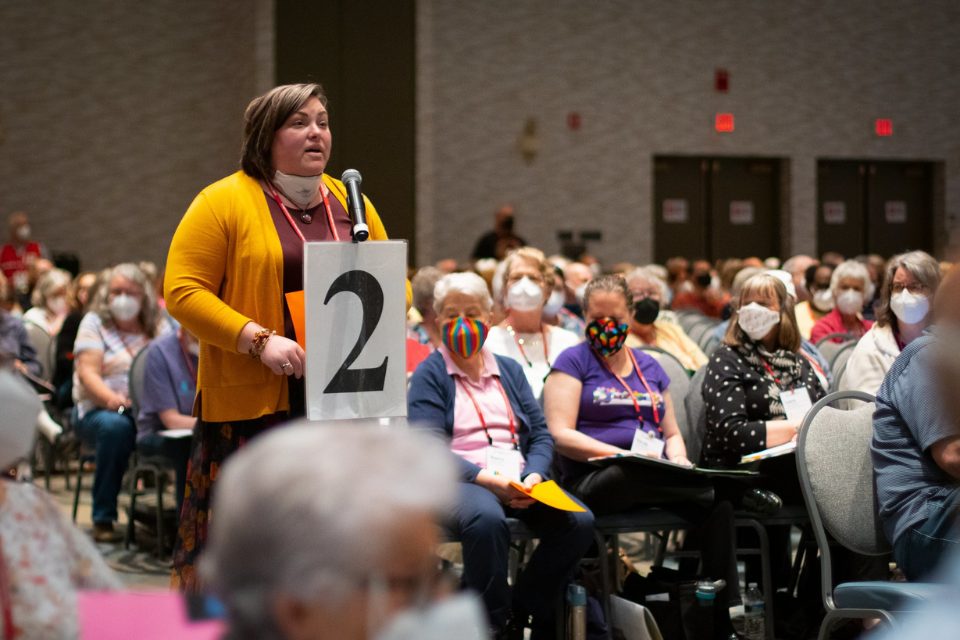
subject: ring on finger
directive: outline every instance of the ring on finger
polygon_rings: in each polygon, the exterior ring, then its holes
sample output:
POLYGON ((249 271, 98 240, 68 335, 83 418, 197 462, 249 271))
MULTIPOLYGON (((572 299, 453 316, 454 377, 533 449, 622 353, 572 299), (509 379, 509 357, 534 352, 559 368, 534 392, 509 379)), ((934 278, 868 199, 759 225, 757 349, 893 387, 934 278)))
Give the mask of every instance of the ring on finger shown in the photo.
POLYGON ((284 370, 288 367, 291 367, 292 369, 292 365, 290 362, 286 362, 281 365, 281 369, 284 370))

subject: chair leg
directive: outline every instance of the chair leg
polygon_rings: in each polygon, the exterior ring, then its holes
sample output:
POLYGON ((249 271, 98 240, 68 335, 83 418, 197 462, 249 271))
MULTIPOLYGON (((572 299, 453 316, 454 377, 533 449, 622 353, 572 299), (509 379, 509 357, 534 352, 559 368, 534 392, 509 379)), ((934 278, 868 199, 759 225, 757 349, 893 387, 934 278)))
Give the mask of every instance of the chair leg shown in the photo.
POLYGON ((775 591, 772 584, 772 576, 768 536, 764 525, 753 519, 737 520, 737 527, 748 526, 756 532, 759 542, 759 549, 761 561, 761 579, 763 583, 763 589, 765 616, 765 635, 768 640, 774 640, 774 597, 775 591))
POLYGON ((164 526, 163 493, 162 470, 154 466, 153 471, 155 478, 155 487, 157 504, 156 513, 157 538, 156 553, 158 559, 163 557, 164 543, 164 526))
POLYGON ((78 456, 78 465, 72 512, 72 519, 75 524, 77 520, 77 514, 80 496, 82 489, 82 477, 84 460, 83 456, 78 456))
POLYGON ((610 566, 607 552, 608 548, 607 541, 600 532, 594 530, 594 535, 597 548, 601 577, 602 605, 607 623, 608 636, 608 640, 612 640, 611 610, 610 603, 610 599, 612 591, 610 576, 610 566))
POLYGON ((658 538, 657 550, 655 554, 653 566, 662 566, 665 558, 668 545, 670 532, 657 532, 653 534, 658 538))
POLYGON ((129 550, 131 542, 135 542, 135 523, 137 488, 137 482, 141 469, 135 466, 132 470, 130 475, 129 494, 128 519, 124 541, 124 548, 129 550))

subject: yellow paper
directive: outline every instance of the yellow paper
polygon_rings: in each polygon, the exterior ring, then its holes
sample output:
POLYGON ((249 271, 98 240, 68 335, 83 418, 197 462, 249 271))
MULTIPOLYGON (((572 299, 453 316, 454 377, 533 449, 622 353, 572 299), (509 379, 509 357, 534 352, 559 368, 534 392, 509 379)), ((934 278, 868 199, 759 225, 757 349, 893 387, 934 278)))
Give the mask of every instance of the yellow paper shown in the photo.
POLYGON ((305 342, 305 301, 304 290, 285 293, 287 305, 295 331, 297 341, 301 348, 306 349, 305 342))
POLYGON ((539 502, 546 505, 560 510, 574 512, 584 512, 586 510, 572 499, 555 481, 549 480, 536 485, 531 489, 524 487, 521 483, 511 482, 511 486, 539 502))

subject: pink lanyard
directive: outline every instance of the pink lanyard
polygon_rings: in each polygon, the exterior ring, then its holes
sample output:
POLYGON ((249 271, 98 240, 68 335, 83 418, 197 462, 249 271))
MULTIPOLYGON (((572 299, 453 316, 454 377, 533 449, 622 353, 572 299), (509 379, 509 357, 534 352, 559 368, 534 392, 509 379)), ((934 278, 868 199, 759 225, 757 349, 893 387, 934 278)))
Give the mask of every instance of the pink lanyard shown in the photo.
MULTIPOLYGON (((306 242, 306 238, 283 203, 278 193, 271 183, 267 182, 271 195, 277 203, 289 224, 295 232, 302 242, 306 242)), ((339 241, 340 239, 333 219, 332 210, 329 203, 328 195, 324 190, 321 183, 320 191, 330 231, 335 241, 339 241)))
MULTIPOLYGON (((499 379, 495 377, 494 379, 499 389, 505 403, 507 411, 512 444, 515 449, 519 451, 519 446, 517 438, 513 411, 502 385, 499 379)), ((493 440, 488 430, 487 423, 477 400, 464 382, 457 378, 457 380, 472 402, 477 414, 484 432, 488 441, 489 445, 493 446, 493 440)))
MULTIPOLYGON (((658 398, 653 392, 641 370, 631 350, 627 348, 627 353, 633 365, 635 371, 650 399, 654 425, 661 432, 659 411, 657 406, 658 402, 658 398)), ((632 387, 618 374, 612 369, 605 359, 594 351, 595 354, 611 375, 613 375, 628 393, 629 398, 632 400, 636 411, 638 420, 643 423, 642 411, 639 403, 634 395, 632 387)))

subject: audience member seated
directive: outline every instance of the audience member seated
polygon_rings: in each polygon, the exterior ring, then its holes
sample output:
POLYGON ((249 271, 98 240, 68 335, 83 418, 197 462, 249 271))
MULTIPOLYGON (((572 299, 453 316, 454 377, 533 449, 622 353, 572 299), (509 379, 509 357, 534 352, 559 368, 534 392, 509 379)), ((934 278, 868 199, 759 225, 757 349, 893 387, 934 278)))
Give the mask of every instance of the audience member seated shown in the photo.
POLYGON ((807 300, 799 302, 795 307, 795 313, 801 337, 805 340, 810 340, 812 331, 815 324, 832 310, 835 305, 830 286, 833 268, 825 263, 808 267, 805 273, 804 280, 808 296, 807 300))
MULTIPOLYGON (((866 301, 872 299, 874 286, 864 265, 855 261, 846 261, 836 268, 831 277, 830 289, 836 306, 813 325, 810 338, 815 344, 830 334, 847 334, 857 338, 862 337, 874 323, 863 318, 862 311, 866 301)), ((843 342, 843 337, 832 338, 832 342, 843 342)))
MULTIPOLYGON (((42 373, 42 366, 37 357, 36 351, 31 343, 21 318, 0 307, 0 357, 12 362, 14 369, 21 373, 36 377, 42 373)), ((11 294, 9 282, 0 274, 0 298, 4 298, 11 294)))
POLYGON ((888 371, 904 347, 922 334, 932 320, 930 312, 940 280, 940 264, 926 252, 916 251, 895 256, 889 261, 880 294, 877 321, 858 343, 847 362, 844 374, 839 386, 840 390, 859 390, 875 395, 888 371))
POLYGON ((708 362, 707 358, 697 344, 690 339, 678 323, 665 317, 673 313, 664 309, 662 303, 668 286, 648 269, 641 267, 630 272, 626 277, 634 302, 630 322, 630 332, 626 340, 626 346, 632 348, 640 347, 645 345, 657 347, 676 357, 683 367, 689 371, 695 371, 708 362))
POLYGON ((580 318, 583 318, 582 305, 583 296, 587 283, 593 278, 593 273, 587 265, 579 262, 572 262, 563 267, 566 301, 564 306, 564 310, 573 315, 580 318))
POLYGON ((544 304, 543 311, 543 321, 552 326, 558 326, 572 333, 582 339, 585 323, 581 317, 572 313, 565 308, 566 296, 566 289, 563 269, 548 260, 552 273, 547 279, 547 283, 552 282, 549 295, 544 304))
POLYGON ((487 635, 480 604, 467 595, 439 600, 441 586, 435 552, 439 537, 438 516, 452 507, 455 494, 453 466, 443 448, 432 439, 403 428, 380 429, 376 424, 299 424, 276 430, 255 439, 225 462, 214 495, 208 546, 199 563, 203 581, 226 606, 230 639, 305 639, 371 640, 381 638, 461 638, 479 640, 487 635), (435 625, 444 620, 453 627, 435 625))
POLYGON ((515 217, 515 211, 513 206, 509 204, 504 204, 494 213, 494 229, 488 232, 479 238, 473 250, 472 257, 473 261, 491 258, 501 261, 510 251, 527 244, 525 240, 514 233, 515 217))
POLYGON ((76 367, 73 392, 76 405, 78 435, 96 450, 96 468, 93 487, 93 510, 94 536, 97 541, 115 541, 119 536, 112 525, 117 518, 117 498, 135 439, 134 417, 127 411, 131 406, 128 383, 129 370, 135 356, 156 336, 166 331, 167 325, 159 321, 159 311, 147 279, 137 265, 125 263, 113 267, 107 280, 106 295, 97 299, 81 322, 74 347, 76 367))
POLYGON ((23 316, 24 321, 30 322, 42 328, 51 336, 57 336, 70 309, 68 290, 71 283, 71 277, 68 272, 58 269, 53 269, 39 278, 31 296, 32 307, 25 312, 23 316))
POLYGON ((668 259, 665 264, 667 272, 667 281, 672 293, 672 297, 674 296, 686 287, 690 276, 690 262, 685 258, 680 256, 676 256, 668 259))
POLYGON ((639 350, 624 348, 634 301, 624 278, 617 276, 602 276, 589 283, 584 298, 585 316, 588 321, 586 341, 562 353, 546 382, 544 397, 549 428, 556 441, 563 484, 600 516, 655 505, 677 513, 698 523, 691 535, 702 542, 703 573, 713 579, 723 578, 728 585, 716 600, 721 632, 731 633, 728 606, 736 603, 738 579, 734 549, 733 509, 729 503, 714 504, 712 485, 709 480, 679 476, 671 470, 652 470, 633 461, 619 461, 600 467, 588 464, 589 458, 627 453, 631 450, 690 467, 683 438, 675 417, 668 376, 654 358, 639 350))
MULTIPOLYGON (((880 519, 887 538, 893 546, 893 555, 899 567, 910 581, 928 578, 946 553, 956 550, 960 540, 956 520, 960 483, 960 435, 955 422, 948 417, 937 377, 938 339, 930 332, 926 332, 904 347, 885 377, 877 395, 873 439, 871 447, 880 519)), ((960 298, 960 270, 955 268, 945 276, 937 294, 934 321, 937 329, 956 329, 960 322, 960 309, 954 300, 960 298)))
POLYGON ((691 280, 674 296, 672 308, 677 311, 684 310, 690 310, 697 311, 709 317, 721 318, 727 299, 718 287, 714 286, 712 270, 709 262, 700 259, 694 263, 691 280))
POLYGON ((29 306, 29 293, 31 288, 30 277, 30 267, 38 260, 46 257, 47 253, 44 246, 32 239, 32 230, 26 213, 19 211, 11 214, 8 219, 9 242, 0 247, 0 270, 8 280, 15 296, 20 299, 21 306, 29 306))
POLYGON ((74 358, 73 349, 80 323, 87 311, 97 280, 97 274, 92 272, 82 272, 74 280, 70 289, 70 310, 63 322, 56 339, 54 366, 52 384, 57 389, 54 404, 62 410, 73 406, 72 393, 74 366, 74 358))
MULTIPOLYGON (((783 264, 781 268, 785 271, 790 274, 797 294, 797 300, 801 303, 806 302, 810 300, 810 293, 807 288, 806 279, 806 272, 810 267, 814 267, 820 263, 810 256, 803 254, 798 254, 786 260, 783 264)), ((797 314, 798 324, 800 320, 798 307, 794 309, 797 314)))
POLYGON ((420 316, 420 321, 414 324, 408 328, 407 336, 416 340, 421 344, 429 345, 432 350, 437 348, 441 342, 435 319, 436 315, 433 306, 433 292, 436 282, 445 274, 435 267, 426 266, 418 270, 411 280, 412 292, 412 306, 420 316))
MULTIPOLYGON (((72 525, 49 494, 33 484, 14 481, 4 473, 0 481, 0 604, 3 612, 0 634, 3 638, 73 639, 79 636, 76 595, 79 589, 119 589, 120 583, 89 539, 72 525)), ((0 373, 0 404, 3 408, 3 418, 0 422, 0 468, 6 470, 28 456, 34 441, 34 422, 42 404, 33 392, 5 368, 0 373)))
POLYGON ((552 289, 553 269, 547 264, 541 251, 526 246, 509 254, 504 262, 502 286, 503 296, 502 303, 506 316, 499 325, 492 327, 486 342, 492 353, 513 359, 520 364, 535 398, 540 400, 545 379, 557 357, 567 348, 580 342, 579 336, 559 327, 548 325, 543 320, 544 303, 552 289))
POLYGON ((199 341, 183 327, 155 339, 148 348, 142 397, 139 402, 139 414, 136 419, 137 435, 136 448, 142 455, 159 456, 169 459, 176 471, 176 490, 178 513, 182 502, 191 447, 191 437, 166 437, 163 432, 169 430, 193 429, 197 420, 193 413, 195 399, 199 348, 199 341))
POLYGON ((591 544, 593 517, 589 512, 575 513, 557 510, 534 501, 509 483, 516 480, 529 489, 548 478, 555 451, 543 415, 519 364, 484 347, 492 301, 484 281, 474 273, 448 274, 436 284, 434 299, 443 345, 418 367, 411 380, 408 396, 408 419, 442 437, 458 457, 460 474, 459 497, 451 515, 453 533, 462 541, 464 553, 464 584, 482 595, 492 624, 499 637, 514 637, 531 614, 534 640, 554 637, 557 602, 581 557, 591 544), (511 593, 507 581, 510 534, 505 517, 520 518, 541 540, 511 593))

